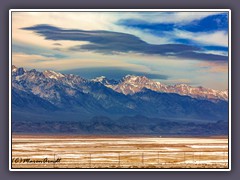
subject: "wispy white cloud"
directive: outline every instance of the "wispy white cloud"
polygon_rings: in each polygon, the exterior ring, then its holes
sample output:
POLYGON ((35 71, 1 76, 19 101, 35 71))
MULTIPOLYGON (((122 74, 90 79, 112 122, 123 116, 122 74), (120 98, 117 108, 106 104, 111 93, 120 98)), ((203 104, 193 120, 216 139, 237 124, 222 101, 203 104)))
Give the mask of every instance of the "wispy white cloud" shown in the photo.
MULTIPOLYGON (((148 22, 153 23, 177 23, 184 24, 189 23, 193 21, 202 19, 208 16, 215 15, 223 13, 224 12, 159 12, 155 12, 151 13, 138 13, 134 16, 132 16, 132 18, 134 18, 148 22)), ((131 16, 127 18, 129 19, 131 18, 131 16)))
MULTIPOLYGON (((201 19, 208 16, 223 13, 221 12, 156 12, 152 12, 148 13, 144 12, 13 12, 13 28, 14 32, 13 37, 14 40, 23 41, 27 41, 32 44, 38 43, 44 46, 52 47, 53 41, 51 40, 46 40, 42 37, 37 36, 33 33, 27 32, 19 28, 32 26, 38 24, 48 24, 59 27, 64 28, 72 29, 95 30, 106 30, 127 33, 135 35, 139 37, 146 42, 154 44, 158 44, 171 43, 171 38, 162 36, 157 36, 150 33, 146 31, 139 30, 126 27, 116 24, 120 19, 137 19, 149 22, 158 23, 188 23, 192 21, 201 19)), ((65 46, 69 46, 71 44, 76 42, 65 41, 65 46)))
POLYGON ((13 53, 13 55, 12 60, 14 65, 19 66, 23 66, 29 68, 49 69, 56 70, 63 70, 80 68, 99 67, 109 67, 126 68, 135 70, 141 72, 146 72, 150 70, 147 66, 142 65, 131 62, 128 55, 117 55, 109 56, 101 55, 89 52, 81 52, 68 57, 60 60, 59 58, 49 57, 44 56, 40 55, 31 54, 19 53, 13 53))
POLYGON ((228 46, 228 33, 224 32, 226 31, 207 32, 198 32, 194 33, 185 31, 177 30, 176 29, 173 33, 176 37, 188 39, 195 41, 196 41, 201 44, 208 45, 224 46, 228 46))
POLYGON ((200 69, 200 71, 202 71, 206 73, 210 73, 208 72, 215 73, 223 73, 227 74, 228 72, 228 65, 227 63, 223 63, 209 62, 198 62, 200 63, 196 64, 200 69))
POLYGON ((204 53, 211 54, 220 55, 224 56, 228 56, 228 52, 224 51, 210 50, 206 50, 208 51, 204 51, 204 53))

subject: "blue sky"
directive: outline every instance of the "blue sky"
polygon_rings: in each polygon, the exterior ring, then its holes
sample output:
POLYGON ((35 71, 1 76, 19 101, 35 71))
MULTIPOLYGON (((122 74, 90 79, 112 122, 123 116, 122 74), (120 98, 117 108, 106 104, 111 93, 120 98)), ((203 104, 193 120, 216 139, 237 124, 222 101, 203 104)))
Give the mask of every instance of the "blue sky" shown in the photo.
POLYGON ((143 75, 166 84, 173 84, 184 83, 196 86, 203 86, 216 89, 227 89, 228 85, 228 12, 13 12, 12 23, 12 40, 13 64, 30 69, 33 68, 41 70, 50 69, 62 72, 75 73, 87 78, 104 75, 110 78, 119 79, 126 74, 143 75))

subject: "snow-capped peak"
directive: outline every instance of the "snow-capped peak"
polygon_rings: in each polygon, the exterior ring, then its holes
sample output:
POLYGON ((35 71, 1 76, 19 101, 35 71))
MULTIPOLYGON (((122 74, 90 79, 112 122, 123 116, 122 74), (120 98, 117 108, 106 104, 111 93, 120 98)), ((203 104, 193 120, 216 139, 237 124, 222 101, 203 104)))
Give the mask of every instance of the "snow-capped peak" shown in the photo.
POLYGON ((189 85, 185 84, 176 84, 175 87, 189 87, 189 85))
POLYGON ((122 78, 121 82, 123 83, 132 84, 136 84, 143 83, 143 84, 152 82, 153 81, 144 76, 129 75, 126 75, 126 76, 122 78))
POLYGON ((134 94, 143 90, 144 89, 149 89, 153 91, 159 92, 170 93, 176 93, 182 95, 186 95, 190 96, 194 98, 207 99, 215 99, 228 100, 228 90, 224 91, 216 90, 202 87, 202 86, 197 87, 193 87, 186 84, 166 85, 159 82, 154 81, 144 76, 127 75, 122 79, 120 83, 114 86, 113 89, 118 92, 125 94, 134 94))
POLYGON ((114 86, 114 90, 121 93, 126 94, 133 94, 138 92, 145 88, 150 89, 156 91, 157 91, 162 87, 161 83, 156 82, 152 80, 151 80, 144 76, 126 75, 121 81, 118 85, 114 86))
POLYGON ((21 67, 19 68, 15 67, 17 66, 12 65, 12 73, 19 76, 24 74, 26 71, 25 69, 21 67))
POLYGON ((92 80, 92 81, 97 82, 101 82, 107 78, 104 76, 99 76, 101 77, 97 77, 93 79, 92 80))
POLYGON ((118 84, 118 81, 112 80, 113 79, 108 79, 104 76, 99 76, 101 77, 98 77, 94 79, 91 80, 91 81, 100 83, 104 85, 109 88, 113 89, 114 86, 118 84))
POLYGON ((56 71, 47 70, 45 71, 43 71, 44 76, 47 78, 59 80, 57 79, 65 77, 63 74, 55 72, 56 71))
POLYGON ((16 66, 12 65, 12 72, 16 72, 18 68, 16 66))

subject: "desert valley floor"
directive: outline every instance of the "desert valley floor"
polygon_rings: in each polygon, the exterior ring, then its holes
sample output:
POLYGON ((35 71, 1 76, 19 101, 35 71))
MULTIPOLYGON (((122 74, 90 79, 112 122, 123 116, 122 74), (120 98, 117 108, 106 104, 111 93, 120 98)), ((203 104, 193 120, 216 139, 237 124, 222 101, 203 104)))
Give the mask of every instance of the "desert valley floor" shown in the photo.
POLYGON ((201 138, 171 137, 141 137, 91 136, 65 136, 61 135, 57 136, 41 135, 12 135, 12 169, 19 168, 228 168, 228 137, 205 137, 201 138))

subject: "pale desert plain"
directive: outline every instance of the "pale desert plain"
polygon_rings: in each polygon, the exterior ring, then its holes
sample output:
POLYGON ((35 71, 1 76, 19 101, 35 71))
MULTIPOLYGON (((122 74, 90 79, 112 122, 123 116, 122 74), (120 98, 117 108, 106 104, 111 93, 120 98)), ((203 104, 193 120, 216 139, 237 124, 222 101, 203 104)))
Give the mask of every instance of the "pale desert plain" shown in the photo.
POLYGON ((56 136, 46 135, 12 135, 12 169, 25 168, 108 168, 190 168, 228 168, 228 137, 163 137, 159 136, 153 137, 139 137, 117 136, 86 136, 60 135, 56 136))

